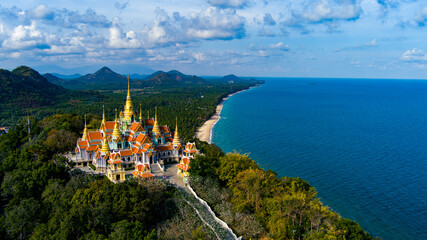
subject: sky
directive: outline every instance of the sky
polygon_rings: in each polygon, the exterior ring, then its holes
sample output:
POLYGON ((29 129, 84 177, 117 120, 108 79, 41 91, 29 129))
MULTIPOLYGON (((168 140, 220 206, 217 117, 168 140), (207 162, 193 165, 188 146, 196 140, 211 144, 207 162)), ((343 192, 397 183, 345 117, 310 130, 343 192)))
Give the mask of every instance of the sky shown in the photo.
POLYGON ((138 66, 164 71, 176 69, 185 73, 203 76, 218 76, 233 74, 240 76, 283 77, 366 78, 384 78, 427 79, 427 2, 414 0, 212 0, 117 0, 72 0, 21 0, 17 1, 1 0, 0 5, 0 68, 11 69, 24 64, 39 69, 48 66, 58 66, 66 69, 88 66, 131 66, 134 73, 140 72, 138 66))

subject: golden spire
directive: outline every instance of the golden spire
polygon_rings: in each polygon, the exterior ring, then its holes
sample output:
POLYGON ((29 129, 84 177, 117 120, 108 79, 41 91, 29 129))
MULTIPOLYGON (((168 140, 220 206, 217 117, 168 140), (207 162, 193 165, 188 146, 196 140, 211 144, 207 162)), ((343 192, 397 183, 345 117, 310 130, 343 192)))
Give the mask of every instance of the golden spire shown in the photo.
POLYGON ((115 123, 113 132, 112 136, 117 138, 117 136, 118 138, 121 134, 119 130, 117 116, 117 109, 115 109, 116 113, 115 119, 115 123))
POLYGON ((157 106, 155 109, 155 120, 153 128, 153 133, 160 133, 160 131, 157 120, 157 106))
POLYGON ((176 119, 176 125, 174 137, 173 141, 173 145, 176 146, 180 144, 179 134, 178 132, 177 117, 176 119))
POLYGON ((86 117, 86 113, 84 116, 85 122, 83 135, 82 139, 85 140, 86 140, 87 136, 87 130, 86 117))
POLYGON ((130 95, 130 91, 129 74, 128 76, 128 89, 127 93, 126 104, 124 110, 124 118, 128 120, 130 120, 132 116, 133 114, 134 116, 133 109, 133 108, 130 95))
POLYGON ((151 118, 149 116, 149 111, 148 109, 147 118, 147 119, 151 118))
POLYGON ((103 107, 103 117, 101 123, 101 128, 103 124, 104 126, 105 124, 105 115, 104 104, 103 107))
POLYGON ((129 74, 127 78, 128 82, 128 87, 127 98, 130 99, 130 89, 129 78, 129 74))
POLYGON ((104 135, 104 139, 102 145, 101 151, 102 153, 106 153, 110 151, 110 150, 107 140, 107 135, 104 135))
POLYGON ((142 113, 141 102, 140 105, 140 114, 139 119, 141 123, 142 121, 142 113))

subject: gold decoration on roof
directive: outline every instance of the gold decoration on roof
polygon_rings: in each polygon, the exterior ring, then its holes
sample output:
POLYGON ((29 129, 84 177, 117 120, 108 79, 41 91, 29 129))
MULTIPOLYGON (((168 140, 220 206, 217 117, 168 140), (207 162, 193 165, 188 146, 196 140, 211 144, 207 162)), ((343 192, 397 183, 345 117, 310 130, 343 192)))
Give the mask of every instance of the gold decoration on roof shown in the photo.
POLYGON ((115 119, 115 123, 113 132, 112 136, 116 138, 121 136, 121 134, 119 130, 119 126, 118 126, 119 124, 117 118, 117 109, 115 109, 116 113, 115 119))
POLYGON ((140 122, 142 122, 142 113, 141 102, 140 105, 140 111, 139 109, 140 113, 139 118, 140 122))
POLYGON ((177 117, 176 120, 176 126, 174 135, 173 144, 174 145, 178 146, 180 143, 179 135, 178 130, 177 121, 177 117))
POLYGON ((128 120, 130 120, 133 115, 134 115, 133 111, 133 107, 130 94, 130 90, 129 75, 128 76, 128 89, 127 94, 126 103, 124 111, 124 118, 128 120))
POLYGON ((155 120, 153 128, 153 133, 160 133, 160 131, 157 120, 157 106, 155 109, 155 120))
POLYGON ((86 117, 86 113, 84 116, 85 121, 84 130, 82 138, 83 140, 87 140, 87 130, 86 117))
POLYGON ((107 137, 105 134, 104 139, 102 145, 102 147, 100 151, 103 153, 107 153, 108 152, 109 154, 110 149, 107 141, 107 137))
POLYGON ((102 120, 101 125, 105 124, 105 113, 104 104, 103 107, 103 116, 102 120))

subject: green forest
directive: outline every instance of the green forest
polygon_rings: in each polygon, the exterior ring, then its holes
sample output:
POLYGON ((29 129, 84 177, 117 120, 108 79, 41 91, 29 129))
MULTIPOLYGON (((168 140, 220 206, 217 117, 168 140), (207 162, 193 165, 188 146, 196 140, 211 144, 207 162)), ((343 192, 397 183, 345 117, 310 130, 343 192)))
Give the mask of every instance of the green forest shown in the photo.
MULTIPOLYGON (((0 234, 3 239, 217 239, 216 234, 201 221, 195 210, 196 201, 194 197, 172 186, 164 180, 140 181, 132 179, 120 184, 114 184, 104 177, 86 174, 74 167, 62 154, 72 150, 84 127, 83 117, 86 113, 89 130, 99 128, 104 104, 107 120, 113 120, 115 109, 121 110, 125 102, 126 90, 71 91, 46 82, 38 73, 28 68, 22 67, 11 72, 1 72, 9 82, 4 84, 8 92, 1 92, 8 98, 2 98, 0 114, 1 124, 11 126, 8 133, 0 135, 0 173, 1 199, 0 234), (15 88, 31 83, 31 79, 47 84, 48 93, 42 89, 34 90, 30 100, 14 93, 32 92, 31 88, 15 88)), ((233 153, 224 154, 217 146, 193 139, 196 129, 213 114, 216 106, 228 94, 262 83, 256 80, 244 81, 215 81, 209 80, 200 85, 194 85, 132 89, 131 94, 135 112, 141 107, 143 117, 153 117, 156 106, 160 124, 168 124, 173 131, 177 116, 181 139, 195 141, 202 154, 191 161, 190 183, 199 196, 206 200, 218 216, 229 224, 235 233, 245 239, 373 239, 356 222, 341 217, 322 204, 316 196, 316 190, 305 181, 298 178, 280 177, 273 171, 263 169, 245 154, 233 153)))

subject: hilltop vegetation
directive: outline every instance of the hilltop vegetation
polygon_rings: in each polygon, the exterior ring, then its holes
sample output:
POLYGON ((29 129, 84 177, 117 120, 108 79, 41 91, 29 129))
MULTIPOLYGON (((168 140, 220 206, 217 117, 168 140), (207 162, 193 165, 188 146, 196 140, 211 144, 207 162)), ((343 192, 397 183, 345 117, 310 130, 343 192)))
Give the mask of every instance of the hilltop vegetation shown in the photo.
MULTIPOLYGON (((3 96, 0 106, 0 126, 13 124, 28 114, 39 119, 56 114, 63 114, 67 113, 81 115, 88 114, 93 121, 99 121, 102 114, 102 105, 105 105, 107 120, 114 120, 115 109, 122 110, 125 102, 126 96, 127 82, 125 77, 120 75, 120 83, 102 83, 102 77, 97 84, 103 84, 105 88, 115 90, 84 90, 80 91, 68 90, 50 83, 42 76, 32 69, 25 67, 21 67, 11 72, 3 70, 0 79, 2 83, 4 79, 9 80, 7 87, 8 91, 2 92, 3 96), (34 96, 31 101, 15 97, 16 92, 19 92, 22 84, 26 84, 34 87, 25 89, 26 93, 21 96, 34 96), (21 68, 28 69, 25 71, 17 71, 21 68), (20 78, 24 79, 28 82, 22 83, 20 78), (35 85, 32 79, 39 81, 35 85), (119 84, 120 88, 114 88, 119 84), (4 77, 9 75, 13 77, 4 77)), ((135 111, 139 113, 139 105, 141 104, 143 117, 154 117, 154 107, 158 106, 158 115, 160 124, 167 124, 174 129, 176 116, 177 117, 181 136, 185 139, 192 138, 197 128, 214 113, 215 107, 222 97, 232 92, 247 88, 262 81, 242 81, 231 84, 219 81, 201 81, 198 77, 185 75, 176 71, 171 71, 169 77, 187 82, 194 78, 194 84, 168 84, 163 81, 157 87, 146 87, 134 88, 136 82, 131 83, 131 96, 135 111)), ((94 75, 114 74, 113 75, 118 76, 110 70, 104 68, 94 75)), ((86 76, 92 79, 95 75, 86 76)), ((54 79, 49 74, 47 78, 54 79)), ((68 82, 73 80, 65 80, 68 82)))
POLYGON ((274 171, 263 169, 246 155, 235 153, 224 154, 221 150, 213 144, 209 145, 200 141, 198 145, 205 154, 197 156, 190 163, 191 184, 198 194, 210 204, 218 215, 230 225, 238 235, 246 239, 361 239, 374 239, 355 222, 341 217, 326 206, 316 197, 316 189, 307 182, 299 178, 285 177, 278 177, 274 171))
POLYGON ((187 204, 183 204, 182 194, 177 194, 178 190, 161 180, 136 182, 131 180, 120 184, 115 184, 103 177, 97 177, 84 174, 78 169, 71 170, 72 165, 65 157, 56 154, 72 150, 84 120, 79 116, 69 114, 67 115, 56 115, 37 122, 33 117, 30 121, 32 131, 31 140, 28 140, 26 120, 11 128, 8 134, 0 135, 0 183, 1 187, 0 228, 0 235, 2 239, 143 239, 171 239, 170 234, 181 235, 186 238, 203 239, 214 239, 213 233, 201 221, 193 210, 187 204), (185 226, 174 230, 175 223, 185 226), (63 143, 57 141, 61 139, 67 140, 63 143))

